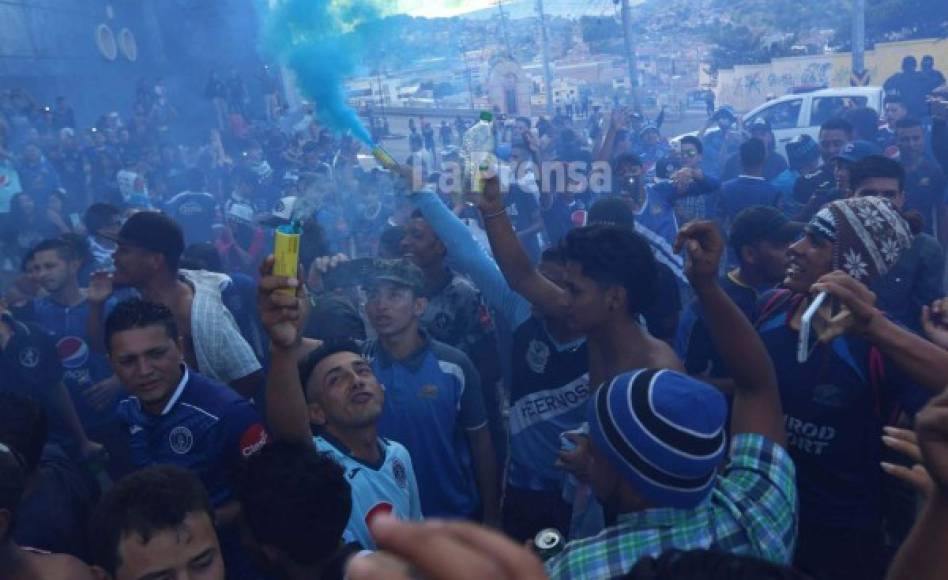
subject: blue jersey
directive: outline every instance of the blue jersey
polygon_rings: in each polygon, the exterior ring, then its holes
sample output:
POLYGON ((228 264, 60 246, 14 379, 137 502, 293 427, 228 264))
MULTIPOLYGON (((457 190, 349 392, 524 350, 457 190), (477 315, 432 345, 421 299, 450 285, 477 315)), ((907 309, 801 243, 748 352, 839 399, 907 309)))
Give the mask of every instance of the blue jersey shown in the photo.
POLYGON ((585 420, 586 402, 589 396, 587 347, 584 340, 564 345, 557 344, 549 335, 540 320, 532 317, 518 327, 513 338, 512 361, 511 403, 509 417, 510 445, 510 459, 507 469, 507 482, 514 487, 539 491, 560 491, 565 473, 554 466, 561 444, 559 436, 563 431, 574 430, 585 420))
POLYGON ((343 538, 345 542, 358 542, 363 548, 372 550, 376 548, 368 527, 370 520, 377 515, 390 514, 401 520, 422 520, 418 489, 409 453, 400 443, 379 438, 378 442, 382 458, 377 465, 368 464, 352 456, 343 444, 325 433, 313 439, 317 451, 330 455, 345 471, 346 479, 351 487, 352 509, 343 538))
POLYGON ((736 178, 723 183, 720 190, 718 214, 721 221, 729 225, 742 210, 757 205, 778 207, 781 197, 781 191, 762 177, 742 175, 736 178))
POLYGON ((81 421, 85 426, 98 425, 108 421, 114 414, 114 404, 99 412, 88 404, 84 392, 93 385, 113 375, 110 365, 105 356, 93 350, 89 342, 86 324, 89 317, 89 303, 85 300, 73 307, 64 306, 47 297, 33 300, 32 320, 46 329, 53 335, 57 354, 63 369, 63 382, 70 392, 75 407, 81 421))
POLYGON ((486 417, 479 375, 468 358, 460 351, 426 337, 426 345, 404 360, 395 360, 375 341, 366 344, 365 352, 380 383, 385 386, 385 406, 377 428, 381 436, 401 442, 415 460, 415 471, 422 500, 422 512, 427 517, 469 518, 478 510, 479 502, 467 432, 486 427, 486 417))
POLYGON ((137 397, 129 397, 119 402, 118 415, 128 427, 133 466, 138 469, 154 465, 170 464, 194 471, 202 481, 214 506, 219 506, 233 498, 233 485, 241 461, 261 448, 267 442, 267 435, 261 418, 250 403, 227 386, 185 369, 181 381, 161 415, 153 415, 143 410, 137 397))
POLYGON ((670 181, 660 181, 646 189, 645 202, 636 214, 635 219, 635 230, 649 242, 657 261, 669 267, 680 285, 687 286, 687 281, 684 274, 682 258, 674 252, 673 247, 679 228, 674 206, 674 202, 678 194, 676 186, 670 181))

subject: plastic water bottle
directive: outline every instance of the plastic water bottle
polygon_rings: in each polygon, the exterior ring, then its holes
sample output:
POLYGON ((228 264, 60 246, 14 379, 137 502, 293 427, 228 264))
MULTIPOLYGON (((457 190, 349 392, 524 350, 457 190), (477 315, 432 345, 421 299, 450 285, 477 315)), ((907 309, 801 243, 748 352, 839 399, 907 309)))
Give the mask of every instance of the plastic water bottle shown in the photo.
POLYGON ((483 180, 480 176, 481 172, 489 168, 493 160, 494 144, 494 137, 492 127, 492 114, 488 111, 482 111, 478 122, 468 129, 463 135, 461 147, 461 155, 466 165, 468 173, 471 177, 473 190, 479 193, 483 190, 483 180))

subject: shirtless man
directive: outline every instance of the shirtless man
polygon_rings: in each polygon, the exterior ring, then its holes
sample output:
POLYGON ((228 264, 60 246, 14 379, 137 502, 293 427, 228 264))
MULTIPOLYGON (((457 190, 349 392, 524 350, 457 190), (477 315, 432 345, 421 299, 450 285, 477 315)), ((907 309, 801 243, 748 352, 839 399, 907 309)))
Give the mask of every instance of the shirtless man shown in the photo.
POLYGON ((96 346, 102 348, 102 322, 106 316, 106 305, 114 286, 129 286, 137 290, 143 300, 163 304, 172 311, 181 334, 187 364, 208 377, 229 385, 244 396, 252 396, 262 380, 261 366, 248 343, 241 335, 233 317, 221 302, 221 289, 229 280, 226 276, 202 271, 179 270, 178 265, 185 243, 180 227, 168 216, 157 212, 145 211, 131 216, 116 236, 117 248, 113 255, 115 274, 100 272, 93 276, 87 295, 90 304, 89 335, 96 346))

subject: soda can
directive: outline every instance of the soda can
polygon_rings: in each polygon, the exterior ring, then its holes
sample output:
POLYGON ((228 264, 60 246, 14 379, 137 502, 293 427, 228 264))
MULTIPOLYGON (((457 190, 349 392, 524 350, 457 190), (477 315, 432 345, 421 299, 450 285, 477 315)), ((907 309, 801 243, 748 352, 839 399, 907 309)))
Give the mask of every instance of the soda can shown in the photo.
POLYGON ((534 548, 540 559, 544 561, 548 560, 562 551, 564 547, 565 543, 563 536, 556 528, 547 528, 538 532, 534 539, 534 548))

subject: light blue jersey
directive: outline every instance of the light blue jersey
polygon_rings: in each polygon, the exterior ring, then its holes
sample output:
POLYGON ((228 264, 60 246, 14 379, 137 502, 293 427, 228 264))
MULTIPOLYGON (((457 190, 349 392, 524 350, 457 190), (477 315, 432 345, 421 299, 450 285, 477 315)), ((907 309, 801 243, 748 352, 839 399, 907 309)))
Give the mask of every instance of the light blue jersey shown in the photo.
POLYGON ((345 542, 358 542, 366 549, 374 550, 376 546, 369 531, 367 522, 373 517, 385 513, 389 513, 401 520, 411 520, 418 521, 422 519, 420 499, 410 456, 405 447, 396 442, 378 438, 382 456, 379 465, 370 465, 352 457, 344 445, 327 434, 312 438, 317 451, 329 454, 345 471, 345 475, 352 491, 352 511, 343 536, 345 542))

